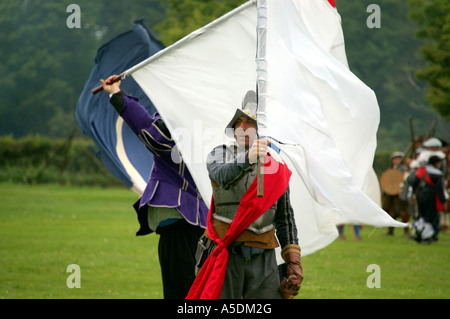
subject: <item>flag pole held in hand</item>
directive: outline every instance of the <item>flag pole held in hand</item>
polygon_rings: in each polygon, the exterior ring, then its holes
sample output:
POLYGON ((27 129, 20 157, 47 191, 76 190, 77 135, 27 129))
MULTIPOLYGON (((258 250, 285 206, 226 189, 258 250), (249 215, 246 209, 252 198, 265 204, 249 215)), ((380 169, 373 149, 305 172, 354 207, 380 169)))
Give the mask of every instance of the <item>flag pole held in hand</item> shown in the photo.
MULTIPOLYGON (((260 128, 264 125, 265 111, 266 78, 266 43, 267 21, 267 5, 266 0, 257 0, 257 50, 256 54, 257 72, 257 110, 258 118, 257 116, 258 128, 260 128)), ((264 157, 262 160, 258 155, 257 164, 257 197, 263 197, 264 193, 264 157)))
MULTIPOLYGON (((126 77, 124 73, 122 73, 114 78, 107 83, 110 84, 120 81, 126 77)), ((102 91, 103 90, 103 86, 101 85, 92 90, 92 94, 94 94, 94 95, 102 91)))

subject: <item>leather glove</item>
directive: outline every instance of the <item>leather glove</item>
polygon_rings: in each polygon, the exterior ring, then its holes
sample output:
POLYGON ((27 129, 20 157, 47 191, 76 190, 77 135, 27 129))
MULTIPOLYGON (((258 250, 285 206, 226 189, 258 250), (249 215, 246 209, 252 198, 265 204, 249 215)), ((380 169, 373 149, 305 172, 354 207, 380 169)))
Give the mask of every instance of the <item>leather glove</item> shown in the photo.
POLYGON ((293 299, 297 296, 300 289, 301 283, 303 279, 303 272, 301 264, 301 250, 299 246, 291 244, 284 247, 282 251, 282 256, 287 265, 287 272, 288 278, 283 278, 283 279, 280 285, 280 292, 283 299, 293 299))

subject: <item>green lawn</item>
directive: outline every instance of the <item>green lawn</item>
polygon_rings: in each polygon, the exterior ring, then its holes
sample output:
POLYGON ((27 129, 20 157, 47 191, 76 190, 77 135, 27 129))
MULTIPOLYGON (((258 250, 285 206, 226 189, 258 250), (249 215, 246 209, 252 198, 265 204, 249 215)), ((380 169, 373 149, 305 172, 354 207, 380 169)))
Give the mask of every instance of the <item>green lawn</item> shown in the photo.
POLYGON ((138 196, 124 188, 111 188, 107 189, 51 186, 27 186, 11 184, 0 184, 0 298, 162 298, 162 287, 157 252, 158 237, 154 234, 142 237, 135 237, 138 225, 132 205, 138 196), (81 279, 81 288, 68 288, 66 282, 69 274, 66 267, 71 264, 80 265, 81 279))
MULTIPOLYGON (((135 194, 124 188, 61 187, 56 185, 25 186, 16 184, 0 183, 0 298, 150 298, 155 299, 162 298, 162 289, 157 252, 158 236, 154 234, 141 237, 135 237, 138 224, 131 205, 137 198, 135 194), (71 273, 66 271, 70 264, 79 264, 81 288, 68 288, 66 282, 71 273)), ((362 232, 363 240, 359 242, 353 241, 351 228, 347 225, 346 232, 348 240, 344 242, 337 240, 327 247, 302 259, 305 277, 299 298, 450 298, 450 282, 448 272, 450 261, 450 234, 441 234, 440 241, 428 246, 420 245, 402 235, 403 230, 398 229, 393 237, 385 237, 386 230, 365 226, 362 232), (367 272, 367 267, 372 264, 379 265, 380 288, 367 288, 366 281, 373 272, 367 272)))
MULTIPOLYGON (((439 241, 427 246, 405 237, 402 229, 395 229, 395 236, 385 236, 387 229, 370 226, 365 226, 362 232, 363 240, 358 242, 353 240, 352 230, 350 226, 346 226, 347 241, 337 240, 327 247, 313 254, 303 258, 305 276, 301 293, 301 298, 406 298, 450 298, 450 276, 448 266, 450 262, 450 235, 441 233, 439 241), (368 277, 374 274, 373 269, 368 270, 368 266, 373 264, 379 266, 379 278, 380 288, 368 288, 367 283, 368 277)), ((369 283, 374 282, 369 279, 369 283)))

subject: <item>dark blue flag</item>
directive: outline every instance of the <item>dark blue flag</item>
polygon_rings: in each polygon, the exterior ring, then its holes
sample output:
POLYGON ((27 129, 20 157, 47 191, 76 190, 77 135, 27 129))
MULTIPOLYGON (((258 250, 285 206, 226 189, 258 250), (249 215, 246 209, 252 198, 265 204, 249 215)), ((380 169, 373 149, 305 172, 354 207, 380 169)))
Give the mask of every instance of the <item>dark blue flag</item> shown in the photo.
MULTIPOLYGON (((77 104, 76 111, 76 117, 81 128, 95 143, 99 149, 97 154, 104 165, 112 174, 129 188, 140 194, 143 192, 153 164, 153 156, 139 139, 123 121, 109 102, 109 95, 103 91, 95 95, 92 94, 92 90, 101 84, 99 79, 105 79, 114 74, 118 75, 164 48, 162 44, 137 20, 133 29, 116 37, 98 50, 95 59, 96 64, 91 73, 89 78, 84 87, 77 104)), ((121 88, 128 93, 138 98, 141 104, 152 114, 157 111, 154 106, 132 77, 122 81, 121 88)))

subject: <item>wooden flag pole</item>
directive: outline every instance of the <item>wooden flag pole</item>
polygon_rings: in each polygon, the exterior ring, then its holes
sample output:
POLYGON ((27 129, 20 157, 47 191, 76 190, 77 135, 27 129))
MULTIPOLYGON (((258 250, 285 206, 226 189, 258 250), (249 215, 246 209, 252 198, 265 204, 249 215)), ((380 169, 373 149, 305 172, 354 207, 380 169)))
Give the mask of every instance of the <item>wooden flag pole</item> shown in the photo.
MULTIPOLYGON (((256 55, 257 71, 257 114, 264 114, 265 110, 266 77, 266 41, 267 19, 267 5, 266 0, 257 0, 257 51, 256 55)), ((261 159, 258 155, 257 164, 257 197, 263 197, 264 193, 264 159, 261 159)), ((259 127, 261 123, 260 116, 257 117, 259 127)), ((259 144, 258 149, 259 151, 259 144)))
MULTIPOLYGON (((119 81, 125 78, 125 74, 123 73, 110 80, 108 84, 111 84, 119 81)), ((102 91, 103 90, 103 86, 101 85, 92 90, 92 94, 94 94, 94 95, 102 91)))
MULTIPOLYGON (((262 159, 258 156, 257 163, 257 197, 263 197, 264 193, 264 160, 262 159)), ((259 143, 257 143, 257 146, 259 150, 259 143)))

